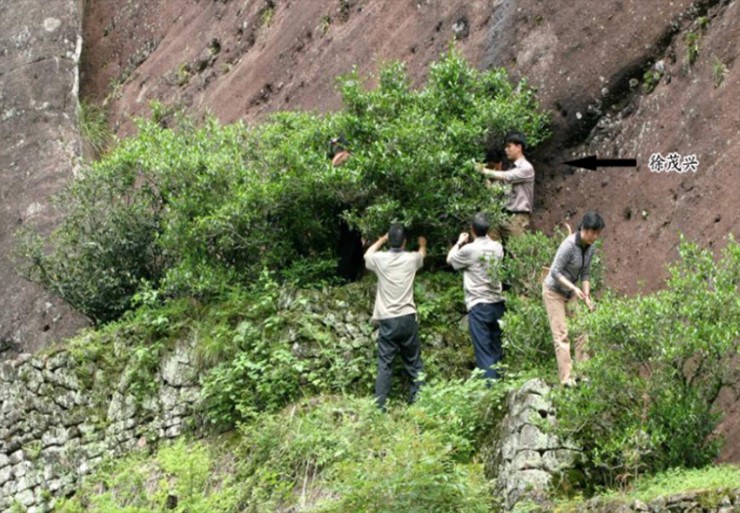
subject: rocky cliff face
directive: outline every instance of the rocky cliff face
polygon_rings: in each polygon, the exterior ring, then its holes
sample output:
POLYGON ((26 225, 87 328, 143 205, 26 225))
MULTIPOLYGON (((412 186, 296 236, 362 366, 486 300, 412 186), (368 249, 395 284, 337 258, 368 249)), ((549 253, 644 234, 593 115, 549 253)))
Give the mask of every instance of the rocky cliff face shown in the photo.
MULTIPOLYGON (((426 66, 453 42, 479 67, 506 66, 515 77, 524 76, 538 88, 542 104, 552 113, 554 138, 531 156, 539 175, 536 226, 547 231, 565 219, 573 224, 586 209, 598 208, 607 218, 604 248, 610 266, 609 285, 623 291, 652 290, 660 285, 665 261, 674 257, 679 231, 708 245, 721 246, 724 235, 737 230, 740 212, 730 193, 739 187, 737 173, 730 172, 738 158, 740 118, 737 100, 738 75, 734 65, 740 41, 738 3, 725 0, 677 1, 656 3, 619 0, 603 2, 538 2, 534 0, 490 0, 479 2, 424 0, 229 1, 211 2, 162 0, 118 2, 103 0, 85 6, 81 91, 85 97, 108 105, 111 121, 119 134, 131 133, 133 116, 146 115, 152 99, 198 112, 212 111, 223 121, 256 120, 278 109, 330 110, 340 105, 333 78, 356 67, 363 74, 371 73, 382 60, 404 60, 417 84, 424 79, 426 66), (636 157, 639 168, 575 172, 561 162, 592 152, 604 157, 636 157), (657 174, 648 169, 648 162, 655 153, 697 157, 697 172, 657 174)), ((14 225, 34 219, 44 227, 54 220, 46 198, 71 176, 79 146, 73 120, 80 2, 43 3, 26 0, 21 4, 3 5, 4 61, 3 129, 7 135, 1 161, 10 172, 6 175, 3 241, 9 243, 14 225), (53 81, 33 78, 39 69, 55 73, 53 81)), ((46 322, 59 316, 54 305, 13 277, 9 265, 3 265, 3 279, 11 284, 3 340, 37 342, 64 332, 46 322), (35 324, 34 316, 48 318, 35 324)))
POLYGON ((0 282, 3 288, 0 303, 0 354, 20 348, 31 351, 72 333, 82 324, 82 319, 55 298, 17 276, 10 259, 15 230, 30 223, 45 232, 52 228, 57 216, 50 202, 50 197, 71 178, 79 164, 80 142, 76 113, 79 84, 78 65, 82 44, 82 15, 81 2, 77 0, 21 0, 0 3, 0 149, 1 189, 2 206, 0 210, 0 282))
POLYGON ((479 67, 504 66, 516 77, 525 77, 539 89, 540 102, 552 113, 554 137, 531 156, 538 174, 536 227, 548 231, 565 219, 574 224, 587 209, 598 209, 608 220, 604 244, 611 286, 622 291, 655 290, 664 279, 664 263, 675 257, 679 231, 710 246, 721 246, 724 235, 737 230, 740 213, 732 194, 740 185, 738 174, 730 172, 739 156, 740 110, 737 104, 738 74, 734 65, 740 46, 740 5, 726 0, 651 2, 612 0, 604 2, 541 2, 534 0, 490 0, 478 2, 427 0, 362 0, 222 2, 129 2, 121 9, 118 2, 105 0, 92 4, 86 16, 83 93, 99 100, 108 99, 111 119, 120 134, 131 132, 131 116, 146 115, 151 99, 217 115, 223 121, 254 120, 279 109, 330 110, 340 105, 333 78, 356 67, 363 74, 371 73, 382 60, 397 59, 404 61, 416 83, 423 81, 426 66, 453 42, 479 67), (638 168, 577 171, 561 163, 593 152, 604 158, 637 158, 638 168), (653 154, 695 156, 699 163, 695 172, 651 172, 647 163, 653 154))
MULTIPOLYGON (((740 189, 740 177, 735 171, 740 154, 740 105, 737 100, 740 80, 735 64, 740 46, 740 4, 736 2, 677 2, 656 9, 650 1, 625 10, 606 23, 604 14, 591 20, 592 29, 610 40, 610 45, 586 44, 587 49, 615 62, 611 70, 598 66, 598 61, 582 53, 582 62, 590 67, 591 81, 576 79, 583 88, 579 94, 575 85, 567 97, 577 100, 568 106, 561 100, 558 114, 566 129, 538 152, 544 173, 539 191, 539 225, 545 228, 566 217, 580 215, 585 209, 597 209, 604 214, 608 225, 604 244, 611 286, 627 293, 657 288, 665 276, 664 263, 675 258, 679 233, 715 249, 722 247, 727 234, 739 235, 740 210, 732 192, 740 189), (556 163, 592 153, 604 157, 637 157, 638 169, 601 169, 595 172, 566 172, 556 163), (629 32, 644 17, 653 34, 650 40, 641 32, 629 32), (695 170, 669 164, 677 155, 682 164, 695 155, 697 164, 695 170), (658 172, 659 156, 664 158, 663 172, 658 172), (596 31, 600 19, 603 26, 596 31)), ((558 56, 568 54, 556 49, 558 56)))

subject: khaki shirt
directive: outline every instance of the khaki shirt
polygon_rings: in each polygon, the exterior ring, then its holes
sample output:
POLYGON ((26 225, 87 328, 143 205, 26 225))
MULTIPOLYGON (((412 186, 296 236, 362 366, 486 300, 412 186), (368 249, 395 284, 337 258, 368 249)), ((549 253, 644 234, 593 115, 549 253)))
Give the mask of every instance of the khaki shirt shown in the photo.
POLYGON ((463 284, 466 308, 469 312, 477 303, 495 303, 503 301, 501 281, 491 273, 492 266, 497 265, 503 257, 503 248, 500 243, 485 236, 478 237, 472 242, 460 248, 456 244, 450 251, 447 257, 447 261, 455 270, 463 270, 463 284))
POLYGON ((523 157, 514 162, 514 168, 507 171, 489 171, 488 174, 504 181, 504 182, 512 185, 512 189, 505 207, 507 211, 517 213, 532 213, 534 204, 534 190, 535 172, 533 166, 523 157))
POLYGON ((417 270, 423 266, 423 256, 418 252, 392 250, 384 252, 376 252, 365 256, 365 267, 377 274, 378 280, 375 304, 372 319, 379 320, 392 318, 416 313, 416 309, 413 294, 413 281, 417 270))

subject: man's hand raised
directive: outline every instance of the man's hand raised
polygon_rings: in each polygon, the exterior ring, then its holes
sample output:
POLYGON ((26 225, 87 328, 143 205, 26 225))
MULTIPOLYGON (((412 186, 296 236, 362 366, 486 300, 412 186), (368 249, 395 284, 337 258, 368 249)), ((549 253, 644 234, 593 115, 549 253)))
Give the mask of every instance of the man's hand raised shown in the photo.
POLYGON ((425 236, 420 236, 418 237, 419 253, 420 253, 425 257, 427 253, 427 240, 425 236))
POLYGON ((388 233, 382 236, 374 243, 367 249, 364 256, 366 258, 375 253, 388 241, 388 233))

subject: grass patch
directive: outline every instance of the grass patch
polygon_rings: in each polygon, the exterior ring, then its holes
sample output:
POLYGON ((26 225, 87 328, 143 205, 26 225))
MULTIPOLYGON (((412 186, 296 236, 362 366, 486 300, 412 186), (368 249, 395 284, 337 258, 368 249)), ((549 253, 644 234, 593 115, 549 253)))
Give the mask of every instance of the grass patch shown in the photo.
POLYGON ((176 443, 164 445, 152 455, 139 451, 122 459, 108 461, 95 475, 84 480, 75 497, 61 501, 54 510, 62 513, 102 512, 107 513, 140 513, 156 511, 206 511, 214 513, 240 512, 240 485, 234 477, 235 463, 229 453, 234 445, 225 436, 208 442, 179 439, 176 443))
POLYGON ((112 133, 108 125, 105 110, 102 108, 84 101, 79 103, 78 112, 78 116, 80 129, 83 139, 89 146, 93 153, 93 159, 100 157, 108 149, 112 139, 112 133))
POLYGON ((725 76, 727 72, 727 67, 719 58, 715 56, 713 60, 712 67, 712 72, 713 82, 716 89, 724 82, 725 76))
POLYGON ((711 466, 703 469, 675 469, 636 480, 631 490, 625 494, 609 494, 616 497, 622 496, 631 499, 636 499, 646 502, 650 502, 662 496, 670 495, 687 492, 740 487, 740 468, 732 465, 711 466))
MULTIPOLYGON (((701 469, 673 469, 653 475, 641 477, 634 481, 630 487, 623 491, 612 491, 598 496, 603 502, 627 503, 637 500, 646 503, 652 502, 659 498, 683 493, 700 492, 708 492, 713 497, 719 490, 735 489, 740 488, 740 467, 732 465, 709 466, 701 469)), ((555 508, 555 513, 569 513, 577 510, 577 506, 583 503, 583 497, 561 502, 555 508)))
POLYGON ((685 36, 685 40, 687 47, 687 58, 689 65, 693 65, 698 56, 699 52, 699 34, 693 31, 689 31, 685 36))
POLYGON ((261 15, 260 26, 261 29, 267 29, 270 25, 272 21, 274 16, 275 10, 274 4, 272 2, 268 2, 261 15))
POLYGON ((662 76, 662 73, 653 69, 649 69, 651 70, 646 71, 643 77, 643 84, 642 88, 644 94, 650 94, 657 86, 662 76))
POLYGON ((163 445, 152 454, 136 453, 110 463, 85 481, 74 497, 62 502, 56 510, 62 513, 100 512, 111 513, 136 513, 153 511, 264 512, 268 511, 361 512, 431 511, 439 512, 480 513, 491 511, 492 498, 478 450, 482 437, 489 431, 509 389, 522 383, 512 379, 488 390, 483 380, 473 378, 464 380, 437 381, 424 387, 415 406, 393 406, 387 414, 381 413, 370 398, 326 395, 305 400, 243 425, 229 436, 202 441, 181 440, 163 445))

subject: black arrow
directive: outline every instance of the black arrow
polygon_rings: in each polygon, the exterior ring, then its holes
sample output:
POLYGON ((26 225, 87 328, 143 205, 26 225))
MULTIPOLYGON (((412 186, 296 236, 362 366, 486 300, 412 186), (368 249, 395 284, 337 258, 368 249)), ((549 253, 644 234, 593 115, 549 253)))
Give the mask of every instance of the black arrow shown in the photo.
POLYGON ((566 162, 563 164, 578 167, 579 167, 591 170, 595 170, 599 167, 636 167, 637 163, 636 159, 598 159, 596 155, 592 155, 587 157, 566 162))

